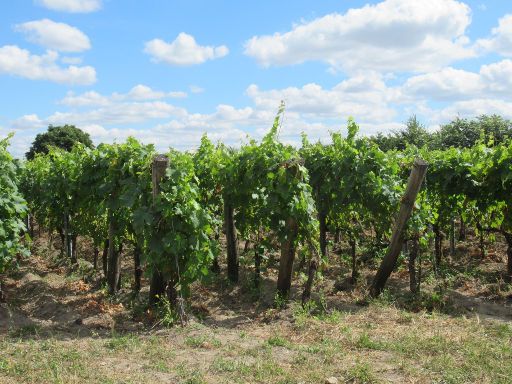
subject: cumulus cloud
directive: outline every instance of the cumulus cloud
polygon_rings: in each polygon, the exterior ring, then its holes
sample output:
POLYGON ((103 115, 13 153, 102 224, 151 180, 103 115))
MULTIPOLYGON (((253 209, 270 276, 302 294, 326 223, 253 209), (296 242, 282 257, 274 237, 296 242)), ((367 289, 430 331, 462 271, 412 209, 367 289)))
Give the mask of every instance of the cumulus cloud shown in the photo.
POLYGON ((61 104, 73 107, 81 107, 88 106, 86 107, 99 106, 106 106, 110 104, 110 100, 109 97, 104 96, 94 91, 88 91, 82 94, 76 96, 74 92, 68 92, 68 94, 61 100, 58 102, 61 104))
POLYGON ((13 75, 33 80, 46 80, 58 83, 72 85, 86 85, 93 84, 96 80, 96 72, 94 68, 90 66, 77 66, 73 65, 67 66, 59 66, 57 63, 59 56, 57 52, 49 50, 43 55, 35 55, 26 50, 14 45, 8 45, 0 47, 0 74, 6 74, 13 75))
POLYGON ((45 125, 44 121, 41 120, 37 115, 38 114, 28 114, 30 115, 25 115, 11 122, 11 127, 16 130, 25 130, 36 129, 44 127, 45 125))
POLYGON ((168 92, 156 91, 145 85, 140 84, 135 86, 128 92, 127 97, 136 100, 146 100, 168 98, 166 97, 175 98, 187 98, 187 93, 180 91, 174 91, 168 92))
POLYGON ((357 70, 396 71, 428 71, 439 68, 457 60, 474 56, 474 52, 468 46, 469 40, 464 33, 471 20, 469 7, 461 2, 453 0, 386 0, 375 5, 367 5, 361 8, 348 10, 345 14, 334 13, 296 25, 288 32, 253 37, 245 43, 245 54, 254 58, 264 66, 297 64, 312 60, 326 62, 333 68, 351 71, 357 70))
POLYGON ((61 57, 61 62, 65 64, 72 64, 77 65, 82 63, 83 61, 84 60, 80 57, 76 57, 66 56, 65 57, 61 57))
POLYGON ((478 72, 474 72, 447 67, 435 72, 414 76, 407 79, 405 83, 401 88, 403 96, 410 99, 426 99, 436 101, 453 101, 480 98, 491 98, 500 97, 508 99, 512 98, 510 91, 512 84, 512 60, 503 60, 499 62, 483 65, 478 72))
POLYGON ((496 52, 504 56, 508 57, 512 56, 512 14, 509 14, 499 19, 498 26, 492 29, 492 34, 490 38, 484 39, 479 39, 477 42, 477 46, 478 46, 485 51, 496 52))
POLYGON ((506 101, 501 99, 483 98, 481 99, 475 99, 456 102, 446 107, 439 111, 435 111, 431 117, 433 123, 442 123, 450 121, 458 117, 465 118, 472 118, 484 114, 496 114, 504 117, 505 118, 512 119, 512 102, 506 101))
POLYGON ((15 29, 26 34, 27 40, 31 42, 53 50, 65 52, 79 52, 87 50, 91 48, 90 41, 88 37, 80 30, 67 24, 53 21, 48 19, 31 21, 16 25, 15 29))
POLYGON ((155 101, 151 102, 133 102, 111 103, 107 106, 83 111, 61 112, 56 112, 47 118, 48 123, 56 125, 63 124, 87 125, 92 124, 103 124, 107 125, 120 124, 133 124, 158 119, 163 119, 175 116, 181 116, 187 112, 183 109, 162 101, 155 101))
POLYGON ((51 10, 72 13, 88 13, 96 11, 101 9, 102 4, 102 0, 35 0, 36 3, 42 6, 51 10))
POLYGON ((148 86, 140 84, 138 84, 125 94, 119 93, 114 93, 108 96, 102 95, 95 91, 88 91, 78 95, 71 91, 61 100, 60 99, 59 104, 66 105, 72 107, 89 107, 106 106, 121 102, 130 101, 158 100, 168 98, 184 98, 188 96, 187 93, 180 91, 174 91, 166 92, 154 90, 148 86))
POLYGON ((287 112, 296 112, 306 117, 338 119, 342 120, 352 116, 361 121, 389 121, 397 112, 388 104, 398 96, 397 90, 387 87, 381 75, 371 71, 371 73, 361 74, 343 81, 330 89, 325 89, 316 83, 310 83, 300 87, 292 87, 263 91, 256 85, 249 86, 246 92, 256 105, 265 109, 273 109, 279 104, 280 100, 285 100, 287 112))
POLYGON ((146 42, 144 52, 150 55, 155 62, 163 62, 171 65, 180 66, 187 66, 201 64, 209 60, 220 58, 226 56, 229 52, 228 48, 223 45, 215 47, 211 46, 204 46, 198 45, 194 37, 183 32, 178 35, 176 39, 170 43, 166 42, 161 39, 156 39, 146 42))
POLYGON ((158 150, 165 151, 169 145, 179 149, 193 149, 199 145, 201 135, 206 131, 212 140, 220 140, 229 145, 240 145, 247 137, 260 138, 269 130, 281 100, 287 104, 279 136, 282 141, 291 144, 300 144, 300 135, 303 131, 313 140, 329 141, 329 131, 344 130, 348 116, 354 117, 360 126, 362 134, 372 134, 403 128, 406 117, 415 114, 429 127, 448 122, 456 117, 474 117, 479 115, 496 113, 512 118, 512 95, 508 91, 512 85, 512 60, 503 60, 498 62, 484 65, 477 71, 473 72, 448 67, 435 71, 406 78, 390 77, 377 71, 363 71, 353 74, 333 86, 326 87, 313 82, 298 86, 272 89, 260 87, 256 84, 249 85, 245 92, 250 101, 246 106, 237 107, 222 103, 209 113, 199 113, 175 105, 167 99, 172 97, 174 92, 156 90, 140 83, 124 93, 114 93, 106 95, 93 91, 76 94, 70 91, 60 102, 62 109, 48 116, 26 115, 12 122, 10 128, 25 132, 36 131, 48 125, 74 124, 90 133, 95 142, 121 141, 130 135, 147 143, 155 143, 158 150))

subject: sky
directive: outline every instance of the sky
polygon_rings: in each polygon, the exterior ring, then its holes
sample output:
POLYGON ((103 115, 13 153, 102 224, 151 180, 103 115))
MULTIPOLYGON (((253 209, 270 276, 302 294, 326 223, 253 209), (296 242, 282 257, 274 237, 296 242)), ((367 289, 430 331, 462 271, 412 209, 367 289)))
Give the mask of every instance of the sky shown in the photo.
POLYGON ((297 144, 303 131, 313 140, 328 141, 330 131, 344 130, 348 117, 354 117, 364 135, 401 129, 412 114, 429 129, 433 130, 457 117, 472 118, 482 114, 498 114, 512 119, 512 0, 463 1, 449 0, 319 1, 285 0, 276 1, 154 0, 4 0, 0 6, 0 139, 13 132, 10 150, 16 157, 22 157, 38 133, 44 132, 49 125, 73 124, 89 133, 95 144, 103 142, 121 142, 131 135, 164 151, 170 146, 183 150, 196 148, 204 132, 212 139, 236 146, 250 138, 260 138, 270 127, 281 100, 285 101, 286 109, 280 133, 280 140, 297 144))

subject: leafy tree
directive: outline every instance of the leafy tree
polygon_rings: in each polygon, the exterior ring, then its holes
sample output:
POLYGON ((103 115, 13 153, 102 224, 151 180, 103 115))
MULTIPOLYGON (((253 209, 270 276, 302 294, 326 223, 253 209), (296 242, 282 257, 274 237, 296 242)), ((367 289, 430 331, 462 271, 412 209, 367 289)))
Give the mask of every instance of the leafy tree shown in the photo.
POLYGON ((381 150, 385 151, 392 150, 404 150, 409 145, 413 145, 419 148, 430 145, 433 136, 428 132, 423 124, 422 125, 414 114, 406 121, 406 126, 403 130, 393 131, 387 135, 380 133, 370 139, 377 144, 381 150))
POLYGON ((444 149, 452 147, 461 148, 469 148, 474 146, 478 141, 482 139, 487 143, 491 141, 495 144, 501 143, 512 136, 512 122, 497 115, 482 115, 474 120, 457 118, 448 124, 442 125, 439 131, 435 133, 433 139, 435 148, 444 149))
POLYGON ((37 135, 30 149, 26 154, 27 159, 32 160, 38 152, 46 154, 49 152, 49 148, 53 146, 61 148, 69 152, 77 142, 81 143, 86 147, 93 148, 93 144, 88 133, 85 132, 73 125, 55 126, 49 125, 48 131, 37 135))

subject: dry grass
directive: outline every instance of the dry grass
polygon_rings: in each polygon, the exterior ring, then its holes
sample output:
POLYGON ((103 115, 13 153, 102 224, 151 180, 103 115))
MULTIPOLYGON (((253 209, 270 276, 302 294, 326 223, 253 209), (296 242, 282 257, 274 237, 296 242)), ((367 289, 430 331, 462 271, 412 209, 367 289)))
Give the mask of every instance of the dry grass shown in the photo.
POLYGON ((512 374, 512 328, 506 323, 480 322, 476 319, 455 318, 435 313, 417 313, 413 314, 379 304, 372 304, 356 313, 332 312, 313 317, 300 308, 288 309, 291 319, 271 323, 267 325, 256 322, 238 329, 213 328, 196 322, 184 328, 177 328, 150 333, 102 336, 64 339, 38 336, 38 329, 29 329, 4 337, 0 344, 0 381, 7 383, 155 383, 166 382, 191 383, 318 383, 333 375, 343 382, 365 383, 382 382, 508 383, 512 374))

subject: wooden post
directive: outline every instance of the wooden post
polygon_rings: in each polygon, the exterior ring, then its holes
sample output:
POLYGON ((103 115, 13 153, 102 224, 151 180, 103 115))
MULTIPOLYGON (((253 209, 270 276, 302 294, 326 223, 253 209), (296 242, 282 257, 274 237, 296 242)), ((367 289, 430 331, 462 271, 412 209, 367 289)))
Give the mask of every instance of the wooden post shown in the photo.
POLYGON ((99 249, 98 245, 95 244, 94 247, 93 256, 94 254, 93 263, 93 267, 96 272, 98 264, 99 249))
POLYGON ((141 281, 142 273, 141 260, 142 250, 138 242, 135 243, 133 255, 134 259, 134 290, 137 294, 140 291, 141 287, 141 281))
POLYGON ((460 221, 459 236, 459 241, 462 241, 466 239, 466 224, 462 215, 461 213, 460 217, 460 221))
POLYGON ((505 237, 507 244, 507 252, 506 250, 507 256, 507 273, 506 280, 508 283, 512 283, 512 233, 506 232, 504 231, 503 233, 505 237))
POLYGON ((309 265, 308 273, 308 277, 306 282, 304 288, 302 296, 302 306, 304 307, 311 298, 311 292, 314 281, 314 279, 320 263, 320 258, 317 251, 315 247, 310 244, 310 249, 312 254, 309 265))
MULTIPOLYGON (((166 170, 169 165, 169 158, 165 155, 156 155, 153 160, 152 167, 152 181, 153 205, 156 201, 156 199, 160 191, 160 187, 159 185, 161 180, 165 175, 166 170)), ((155 305, 158 301, 158 297, 162 297, 165 292, 166 283, 162 274, 158 267, 153 265, 152 277, 150 282, 149 305, 155 305)), ((154 230, 159 231, 156 227, 154 230)))
MULTIPOLYGON (((215 273, 220 273, 220 269, 219 258, 218 252, 215 252, 213 261, 210 270, 215 273)), ((215 243, 218 244, 219 244, 220 234, 220 228, 218 228, 216 229, 215 238, 215 243)))
POLYGON ((281 244, 281 253, 277 286, 278 291, 282 298, 287 298, 291 287, 292 274, 293 270, 293 264, 295 256, 295 238, 296 240, 298 230, 296 221, 292 218, 288 218, 286 223, 287 233, 287 237, 281 244))
POLYGON ((77 245, 77 234, 72 234, 70 243, 71 245, 71 260, 73 264, 76 264, 77 262, 77 248, 76 243, 77 245))
POLYGON ((352 234, 349 240, 349 244, 351 248, 352 271, 351 277, 351 281, 354 285, 357 281, 357 277, 358 279, 359 275, 357 268, 357 241, 356 239, 352 234))
POLYGON ((234 282, 238 282, 239 274, 239 263, 237 242, 236 231, 233 214, 234 214, 232 205, 224 197, 224 216, 226 236, 227 248, 227 261, 228 277, 230 281, 234 282))
POLYGON ((408 256, 409 280, 410 289, 411 293, 415 294, 418 292, 418 288, 419 284, 417 280, 416 266, 416 262, 419 252, 419 234, 414 234, 412 241, 412 246, 408 256))
POLYGON ((428 166, 426 162, 420 159, 416 159, 409 177, 405 193, 402 199, 399 214, 395 223, 389 247, 385 256, 374 278, 370 293, 372 297, 378 296, 382 291, 395 265, 402 247, 404 229, 413 209, 415 200, 418 194, 428 166))
POLYGON ((261 242, 260 231, 258 228, 258 234, 255 242, 253 247, 254 255, 254 264, 255 268, 254 277, 254 285, 257 289, 260 285, 261 265, 262 257, 260 243, 261 242))
POLYGON ((327 225, 326 221, 327 217, 326 213, 324 210, 320 210, 318 214, 319 221, 320 239, 320 250, 323 258, 327 258, 327 225))
POLYGON ((115 240, 115 236, 117 231, 114 214, 110 209, 109 216, 109 222, 108 233, 109 237, 108 258, 108 262, 107 281, 110 293, 113 294, 117 292, 119 283, 120 275, 120 262, 119 253, 116 247, 115 240))
POLYGON ((450 244, 450 255, 453 256, 455 255, 455 221, 454 217, 452 217, 450 223, 450 232, 449 236, 450 244))
POLYGON ((69 229, 68 216, 67 212, 64 216, 64 245, 65 249, 64 253, 66 257, 70 257, 69 235, 69 229))
POLYGON ((437 276, 440 272, 440 268, 442 260, 443 235, 440 229, 440 227, 438 223, 433 224, 434 240, 434 270, 437 276))
POLYGON ((2 303, 6 302, 7 299, 4 293, 3 286, 3 282, 0 277, 0 303, 2 303))
POLYGON ((103 272, 105 279, 107 278, 108 274, 108 258, 109 242, 109 238, 105 239, 103 244, 102 263, 103 272))

